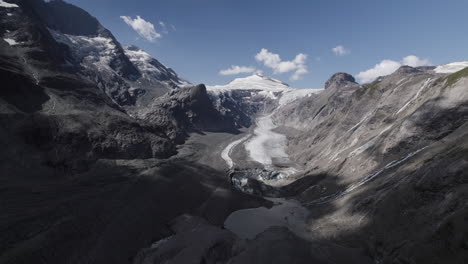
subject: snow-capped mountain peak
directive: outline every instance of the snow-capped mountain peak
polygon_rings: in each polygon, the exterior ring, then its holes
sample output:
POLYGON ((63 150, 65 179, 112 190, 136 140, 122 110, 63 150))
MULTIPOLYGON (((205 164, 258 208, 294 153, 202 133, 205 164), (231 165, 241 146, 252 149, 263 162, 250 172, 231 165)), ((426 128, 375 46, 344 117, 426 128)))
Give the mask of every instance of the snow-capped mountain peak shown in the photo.
POLYGON ((243 90, 255 90, 273 92, 281 92, 286 90, 291 89, 288 84, 272 78, 259 74, 255 74, 242 78, 237 78, 233 80, 226 85, 222 85, 208 86, 207 89, 213 91, 243 90))
POLYGON ((185 86, 190 85, 190 83, 180 78, 172 69, 168 68, 142 49, 138 47, 134 46, 123 46, 125 54, 136 67, 138 68, 142 75, 142 77, 149 80, 154 79, 162 81, 171 82, 176 86, 185 86))

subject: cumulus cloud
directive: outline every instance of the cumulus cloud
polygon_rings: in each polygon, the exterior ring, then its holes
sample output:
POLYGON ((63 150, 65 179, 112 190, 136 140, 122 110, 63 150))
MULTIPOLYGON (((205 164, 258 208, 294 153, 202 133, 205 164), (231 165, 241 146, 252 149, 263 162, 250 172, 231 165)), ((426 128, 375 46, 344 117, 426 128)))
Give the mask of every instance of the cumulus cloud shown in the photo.
POLYGON ((241 66, 233 65, 229 68, 224 70, 222 70, 218 73, 221 75, 235 75, 245 73, 250 73, 257 72, 259 71, 255 68, 253 67, 241 66))
POLYGON ((141 36, 149 41, 153 41, 159 38, 161 38, 161 34, 157 32, 156 31, 154 25, 151 23, 138 16, 134 19, 128 16, 120 16, 121 19, 141 36))
POLYGON ((257 55, 256 53, 255 59, 259 62, 264 64, 264 66, 271 68, 275 74, 290 72, 294 72, 290 79, 293 80, 297 80, 301 78, 304 74, 308 73, 306 62, 307 58, 307 55, 301 53, 297 54, 295 58, 291 61, 283 61, 279 55, 268 51, 268 50, 263 48, 257 55))
POLYGON ((411 55, 403 58, 402 63, 402 65, 407 65, 413 67, 426 66, 430 65, 430 64, 429 60, 425 59, 420 59, 419 57, 412 55, 411 55))
POLYGON ((337 46, 333 48, 332 49, 333 53, 338 56, 342 56, 350 53, 350 50, 346 49, 344 46, 340 45, 337 46))
POLYGON ((413 67, 426 66, 431 65, 429 60, 424 59, 420 59, 419 57, 412 55, 404 57, 401 61, 384 60, 377 64, 372 68, 365 71, 360 72, 357 76, 361 83, 367 83, 373 81, 380 76, 385 76, 393 73, 399 68, 404 65, 413 67))

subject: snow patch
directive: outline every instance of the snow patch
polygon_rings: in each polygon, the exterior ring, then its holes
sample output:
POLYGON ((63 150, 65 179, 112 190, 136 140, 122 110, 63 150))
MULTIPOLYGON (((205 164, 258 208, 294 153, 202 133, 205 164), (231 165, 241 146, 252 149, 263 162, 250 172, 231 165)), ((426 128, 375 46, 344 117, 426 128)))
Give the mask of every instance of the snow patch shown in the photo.
POLYGON ((143 78, 149 79, 151 80, 152 78, 159 79, 163 76, 166 78, 169 77, 176 85, 181 86, 188 86, 192 84, 179 78, 176 73, 171 70, 162 64, 154 58, 149 54, 143 50, 134 46, 123 46, 125 54, 135 66, 139 69, 143 76, 143 78))
POLYGON ((454 73, 468 67, 468 61, 463 61, 459 62, 455 62, 443 65, 441 65, 435 68, 434 71, 437 73, 454 73))
POLYGON ((87 67, 91 65, 96 67, 100 71, 104 71, 113 72, 113 70, 110 66, 111 61, 117 55, 117 47, 111 38, 107 38, 100 36, 94 37, 82 36, 78 36, 66 34, 63 34, 50 28, 49 31, 56 41, 68 45, 74 52, 74 56, 80 61, 82 66, 87 67))
POLYGON ((414 97, 410 99, 407 103, 396 112, 395 115, 397 115, 409 106, 409 104, 415 100, 419 97, 421 92, 432 82, 432 78, 431 80, 430 78, 426 80, 426 81, 423 85, 418 91, 414 97))
POLYGON ((4 42, 5 41, 11 46, 17 45, 21 43, 16 42, 14 39, 8 38, 4 38, 4 42))
POLYGON ((12 8, 19 7, 18 5, 14 4, 8 3, 2 0, 0 0, 0 7, 8 8, 12 8))

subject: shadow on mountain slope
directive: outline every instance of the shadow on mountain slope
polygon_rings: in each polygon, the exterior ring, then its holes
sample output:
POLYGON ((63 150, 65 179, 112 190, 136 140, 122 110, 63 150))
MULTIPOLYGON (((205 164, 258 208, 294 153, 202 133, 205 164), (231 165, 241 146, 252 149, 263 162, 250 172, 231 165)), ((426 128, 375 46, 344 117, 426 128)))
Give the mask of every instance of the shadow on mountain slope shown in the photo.
POLYGON ((19 174, 11 170, 12 163, 6 168, 2 165, 1 190, 2 215, 0 223, 0 263, 28 263, 40 261, 51 263, 129 263, 138 250, 170 234, 166 224, 172 219, 184 213, 189 213, 206 218, 212 224, 220 226, 230 212, 244 208, 270 204, 260 198, 255 198, 239 192, 231 188, 223 173, 187 160, 164 161, 152 160, 100 160, 91 167, 89 171, 73 175, 58 175, 49 169, 41 169, 41 174, 23 172, 19 174))
POLYGON ((395 167, 390 167, 365 184, 344 195, 339 196, 324 203, 314 203, 314 199, 307 197, 306 192, 299 196, 310 204, 311 215, 309 223, 313 239, 331 241, 347 247, 363 247, 378 263, 466 263, 468 259, 468 247, 466 243, 468 236, 468 208, 466 204, 468 197, 468 137, 466 123, 442 141, 434 144, 395 167))

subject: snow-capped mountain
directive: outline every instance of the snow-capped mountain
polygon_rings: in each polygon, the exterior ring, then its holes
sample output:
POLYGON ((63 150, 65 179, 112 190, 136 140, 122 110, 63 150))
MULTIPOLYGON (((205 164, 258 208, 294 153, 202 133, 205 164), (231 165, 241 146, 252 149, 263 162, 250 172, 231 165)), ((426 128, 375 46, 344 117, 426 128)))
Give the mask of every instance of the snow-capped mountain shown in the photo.
POLYGON ((208 86, 208 89, 214 91, 239 90, 258 90, 265 91, 280 92, 290 88, 288 84, 272 78, 259 74, 254 74, 247 77, 241 78, 237 78, 225 85, 208 86))
POLYGON ((300 89, 292 88, 287 84, 279 80, 259 74, 254 74, 247 77, 235 79, 225 85, 206 86, 208 91, 213 94, 222 94, 220 93, 231 94, 234 92, 241 92, 249 91, 251 96, 264 96, 273 99, 280 99, 281 104, 284 104, 301 97, 320 92, 323 89, 300 89))
POLYGON ((166 83, 167 85, 175 88, 180 87, 191 85, 189 82, 179 77, 172 69, 165 66, 149 54, 140 48, 135 46, 123 46, 126 55, 130 60, 139 70, 145 80, 152 82, 157 81, 166 83))
POLYGON ((250 126, 252 121, 252 117, 259 113, 272 111, 274 109, 288 104, 300 98, 311 96, 320 92, 324 89, 298 89, 289 87, 289 85, 279 80, 259 74, 255 74, 242 78, 235 79, 225 85, 207 86, 207 89, 215 105, 220 112, 226 115, 232 115, 239 126, 250 126))
MULTIPOLYGON (((172 69, 168 68, 144 51, 134 46, 124 47, 116 39, 111 32, 102 26, 97 20, 84 10, 63 1, 51 1, 47 2, 27 0, 29 11, 36 14, 34 23, 44 34, 52 37, 49 41, 54 41, 58 48, 50 52, 56 52, 62 50, 61 61, 55 65, 69 71, 76 72, 90 81, 96 83, 113 101, 122 106, 131 108, 136 105, 140 106, 173 89, 191 84, 180 78, 172 69), (71 21, 81 21, 75 24, 71 21)), ((17 27, 23 25, 19 21, 23 16, 10 11, 6 19, 11 20, 11 26, 4 38, 11 47, 20 47, 28 44, 27 36, 21 36, 28 32, 17 27)), ((8 8, 23 11, 23 8, 8 8)), ((37 32, 32 32, 32 38, 37 32)))

